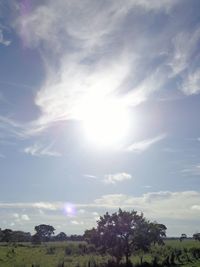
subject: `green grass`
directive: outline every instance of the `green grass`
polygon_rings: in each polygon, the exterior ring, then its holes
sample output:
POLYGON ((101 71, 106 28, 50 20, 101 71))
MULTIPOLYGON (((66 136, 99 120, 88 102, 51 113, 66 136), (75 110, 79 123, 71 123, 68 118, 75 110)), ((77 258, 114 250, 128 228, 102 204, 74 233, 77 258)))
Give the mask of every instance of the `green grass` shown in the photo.
MULTIPOLYGON (((95 253, 85 254, 81 247, 85 243, 77 242, 51 242, 49 243, 45 243, 41 245, 34 246, 29 243, 15 244, 0 244, 0 267, 32 267, 32 265, 35 267, 57 267, 64 262, 64 266, 71 267, 88 267, 88 262, 90 261, 92 267, 93 267, 93 262, 97 263, 105 263, 109 260, 109 256, 102 256, 95 253)), ((198 261, 191 256, 190 252, 189 252, 191 248, 200 248, 200 243, 192 240, 184 240, 182 243, 178 240, 166 240, 166 245, 162 247, 158 246, 153 246, 150 252, 146 254, 139 253, 131 257, 131 261, 135 264, 140 263, 140 258, 142 254, 144 261, 151 263, 154 256, 158 257, 159 261, 161 261, 172 251, 179 250, 183 251, 183 255, 181 257, 181 265, 179 261, 176 263, 180 266, 189 267, 200 267, 200 259, 198 261), (191 261, 189 264, 185 255, 188 254, 191 261)))
POLYGON ((177 239, 178 240, 174 239, 176 240, 167 240, 166 239, 165 244, 173 248, 178 248, 182 249, 185 248, 190 249, 188 248, 195 247, 200 248, 200 242, 196 241, 192 239, 188 239, 181 242, 177 239))
POLYGON ((37 265, 41 267, 57 267, 60 263, 64 262, 66 266, 72 267, 76 267, 79 262, 83 266, 87 266, 88 261, 102 262, 106 262, 108 259, 108 257, 103 257, 99 255, 92 254, 86 255, 80 252, 79 246, 80 242, 54 242, 50 243, 46 243, 41 245, 35 246, 30 245, 32 244, 20 244, 0 245, 0 267, 32 267, 32 264, 37 265), (66 249, 70 248, 71 254, 66 256, 66 249))

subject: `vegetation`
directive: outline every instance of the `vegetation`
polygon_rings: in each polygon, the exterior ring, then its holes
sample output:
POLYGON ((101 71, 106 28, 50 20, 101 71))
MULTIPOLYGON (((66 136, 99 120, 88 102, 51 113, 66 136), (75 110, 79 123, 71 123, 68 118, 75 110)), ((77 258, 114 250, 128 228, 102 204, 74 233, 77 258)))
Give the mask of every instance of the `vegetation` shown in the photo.
POLYGON ((162 244, 162 237, 166 236, 165 232, 167 228, 163 225, 155 223, 151 223, 144 218, 143 214, 139 215, 136 211, 131 211, 131 212, 119 210, 118 212, 111 215, 107 212, 104 216, 100 217, 100 220, 96 223, 98 224, 96 229, 86 230, 85 235, 86 240, 90 243, 94 244, 97 249, 102 253, 107 253, 116 258, 116 262, 118 266, 124 255, 126 260, 126 265, 128 265, 129 259, 132 253, 136 251, 141 250, 145 252, 149 250, 151 244, 157 242, 162 244))
POLYGON ((200 233, 195 233, 193 236, 194 239, 198 241, 200 241, 200 233))
MULTIPOLYGON (((66 241, 62 242, 45 242, 40 245, 33 245, 30 243, 1 243, 0 248, 0 267, 95 267, 114 267, 113 258, 107 254, 101 254, 92 246, 84 242, 72 241, 66 241)), ((148 252, 137 251, 134 255, 130 257, 130 261, 135 267, 148 266, 168 266, 199 267, 200 265, 200 242, 196 242, 195 240, 185 240, 181 243, 178 238, 177 240, 166 240, 164 245, 152 245, 148 252)), ((125 259, 123 259, 119 267, 125 266, 125 259)))
POLYGON ((42 224, 35 227, 36 232, 32 237, 31 234, 20 231, 13 231, 10 229, 0 230, 0 267, 96 267, 129 267, 133 266, 140 267, 144 266, 148 267, 175 266, 196 267, 200 265, 200 234, 194 234, 192 239, 187 238, 186 234, 182 234, 180 238, 170 240, 166 238, 166 226, 155 222, 151 222, 146 219, 143 214, 139 214, 135 211, 122 211, 120 208, 118 212, 111 214, 107 213, 98 220, 97 227, 86 231, 83 236, 74 235, 69 237, 63 231, 57 235, 53 235, 55 230, 53 226, 42 224))

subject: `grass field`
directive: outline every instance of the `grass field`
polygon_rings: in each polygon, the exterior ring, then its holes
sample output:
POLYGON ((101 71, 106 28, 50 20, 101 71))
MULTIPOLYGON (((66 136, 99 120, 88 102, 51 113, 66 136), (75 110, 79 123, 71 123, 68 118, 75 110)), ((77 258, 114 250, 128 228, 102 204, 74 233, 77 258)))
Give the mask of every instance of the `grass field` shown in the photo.
MULTIPOLYGON (((103 266, 110 258, 108 255, 102 256, 88 248, 84 243, 78 242, 51 242, 36 246, 34 246, 28 243, 16 244, 0 244, 0 267, 67 267, 65 266, 74 267, 88 267, 103 266)), ((153 246, 150 252, 145 254, 141 252, 131 257, 132 264, 140 266, 139 265, 142 256, 143 262, 147 262, 152 263, 153 259, 156 257, 159 263, 170 255, 171 258, 174 252, 175 263, 176 265, 188 267, 200 267, 200 255, 194 251, 200 251, 200 243, 192 240, 185 240, 181 242, 177 240, 167 240, 165 246, 153 246)), ((171 265, 160 265, 163 266, 173 266, 171 265)))

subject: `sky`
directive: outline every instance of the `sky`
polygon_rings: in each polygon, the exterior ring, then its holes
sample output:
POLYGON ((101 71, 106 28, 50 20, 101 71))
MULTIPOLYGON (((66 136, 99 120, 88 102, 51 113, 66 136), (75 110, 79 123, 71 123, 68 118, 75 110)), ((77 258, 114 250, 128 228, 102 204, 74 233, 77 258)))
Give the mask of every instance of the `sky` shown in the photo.
POLYGON ((34 232, 34 226, 42 223, 51 224, 56 228, 56 232, 64 231, 68 234, 82 234, 84 230, 96 226, 97 219, 106 212, 115 212, 120 207, 125 210, 136 210, 150 220, 166 224, 168 236, 180 236, 183 232, 190 236, 200 230, 200 126, 199 120, 200 108, 200 33, 199 0, 56 0, 20 0, 0 0, 0 201, 0 227, 34 232))

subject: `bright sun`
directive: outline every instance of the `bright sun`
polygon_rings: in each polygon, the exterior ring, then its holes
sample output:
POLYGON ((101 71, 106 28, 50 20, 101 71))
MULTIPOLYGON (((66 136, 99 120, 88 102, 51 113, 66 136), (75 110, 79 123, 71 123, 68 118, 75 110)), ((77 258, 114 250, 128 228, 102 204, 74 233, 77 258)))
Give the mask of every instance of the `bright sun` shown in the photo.
POLYGON ((127 108, 118 101, 111 99, 113 100, 95 101, 97 103, 89 104, 84 108, 82 116, 83 120, 83 124, 84 130, 89 140, 93 142, 96 145, 102 147, 115 146, 119 145, 123 141, 126 136, 128 132, 129 126, 129 116, 127 108))

